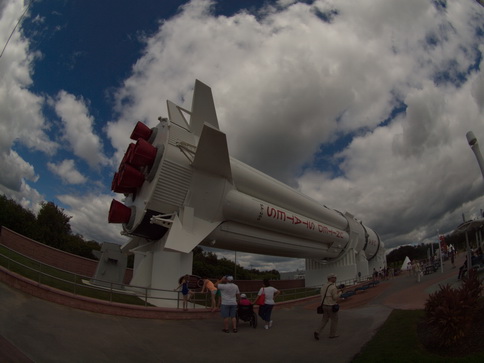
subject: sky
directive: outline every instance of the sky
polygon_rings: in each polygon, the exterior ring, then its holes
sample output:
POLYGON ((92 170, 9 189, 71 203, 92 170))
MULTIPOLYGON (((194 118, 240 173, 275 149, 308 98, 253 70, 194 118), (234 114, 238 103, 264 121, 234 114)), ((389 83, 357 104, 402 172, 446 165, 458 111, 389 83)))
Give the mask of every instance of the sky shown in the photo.
MULTIPOLYGON (((257 1, 247 0, 135 1, 79 0, 0 0, 0 181, 0 191, 36 213, 42 201, 52 201, 71 217, 72 230, 91 240, 123 243, 120 225, 106 223, 111 199, 120 197, 110 191, 111 181, 128 144, 130 132, 138 120, 155 127, 159 116, 167 117, 166 99, 190 109, 195 78, 212 87, 221 131, 226 132, 231 156, 287 184, 331 208, 350 213, 377 232, 388 249, 408 244, 436 242, 438 233, 448 234, 465 219, 478 218, 484 206, 484 180, 465 134, 471 130, 484 145, 484 7, 477 0, 373 0, 257 1)), ((286 271, 305 268, 303 260, 237 253, 237 262, 245 267, 286 271)), ((234 260, 235 252, 217 252, 234 260)))

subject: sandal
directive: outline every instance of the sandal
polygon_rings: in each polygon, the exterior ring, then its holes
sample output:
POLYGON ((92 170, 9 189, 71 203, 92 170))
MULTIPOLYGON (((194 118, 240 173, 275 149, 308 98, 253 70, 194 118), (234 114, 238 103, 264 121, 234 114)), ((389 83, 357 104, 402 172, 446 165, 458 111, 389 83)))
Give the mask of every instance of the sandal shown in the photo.
POLYGON ((228 333, 229 333, 229 330, 227 329, 222 329, 223 332, 228 333))

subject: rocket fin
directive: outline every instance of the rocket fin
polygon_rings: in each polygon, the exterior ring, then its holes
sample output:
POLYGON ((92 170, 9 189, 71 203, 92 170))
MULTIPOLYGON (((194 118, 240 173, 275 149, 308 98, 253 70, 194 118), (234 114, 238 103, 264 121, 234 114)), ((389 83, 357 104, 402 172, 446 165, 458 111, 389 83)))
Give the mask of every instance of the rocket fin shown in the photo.
POLYGON ((190 113, 186 110, 178 106, 174 103, 171 101, 167 100, 167 106, 169 119, 174 123, 181 127, 185 128, 185 129, 189 130, 189 126, 187 121, 182 111, 186 112, 187 114, 190 113))
POLYGON ((190 123, 190 129, 192 133, 198 137, 200 137, 204 124, 207 123, 217 130, 219 129, 218 121, 213 98, 211 88, 200 81, 196 79, 193 96, 191 112, 190 123))
POLYGON ((214 128, 207 124, 205 124, 202 131, 195 156, 192 166, 196 169, 205 171, 212 174, 220 176, 232 182, 232 178, 229 153, 226 136, 224 133, 214 128))
POLYGON ((209 222, 199 218, 192 216, 193 220, 188 223, 189 228, 185 228, 178 216, 175 215, 170 229, 167 235, 164 248, 170 250, 184 253, 188 253, 208 236, 220 223, 219 221, 213 222, 209 222))

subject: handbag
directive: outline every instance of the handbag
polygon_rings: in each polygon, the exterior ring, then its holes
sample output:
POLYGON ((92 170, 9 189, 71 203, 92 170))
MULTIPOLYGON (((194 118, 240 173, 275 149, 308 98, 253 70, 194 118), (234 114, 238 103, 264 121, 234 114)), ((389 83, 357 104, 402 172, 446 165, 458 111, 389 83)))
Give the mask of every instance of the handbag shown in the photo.
POLYGON ((338 312, 340 308, 339 304, 335 304, 333 305, 332 306, 332 310, 334 313, 338 312))
POLYGON ((317 314, 323 314, 323 308, 322 303, 321 305, 317 307, 317 314))
POLYGON ((323 303, 326 296, 326 294, 330 285, 329 284, 325 292, 324 297, 320 305, 320 306, 317 307, 317 314, 323 314, 323 303))
POLYGON ((265 292, 263 287, 263 293, 257 297, 257 298, 254 304, 257 305, 264 305, 265 303, 265 292))

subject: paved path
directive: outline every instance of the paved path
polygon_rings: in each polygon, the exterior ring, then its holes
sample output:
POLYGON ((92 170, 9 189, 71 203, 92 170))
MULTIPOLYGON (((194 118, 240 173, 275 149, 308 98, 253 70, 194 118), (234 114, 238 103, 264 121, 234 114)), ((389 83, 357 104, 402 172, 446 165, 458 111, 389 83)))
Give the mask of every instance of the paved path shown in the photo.
POLYGON ((439 272, 423 277, 419 284, 413 277, 402 276, 380 284, 343 302, 340 314, 339 339, 326 339, 323 333, 320 341, 314 341, 312 334, 320 318, 315 312, 318 301, 314 300, 290 307, 282 307, 273 311, 274 326, 269 330, 263 329, 260 320, 258 329, 249 328, 248 323, 241 322, 238 333, 222 333, 222 320, 218 317, 209 320, 173 321, 138 319, 97 314, 54 304, 25 294, 0 283, 0 361, 5 362, 173 362, 291 362, 304 363, 325 361, 334 363, 349 362, 373 336, 394 308, 413 309, 423 308, 427 295, 438 288, 439 282, 456 282, 457 270, 445 265, 446 270, 443 274, 439 272))

